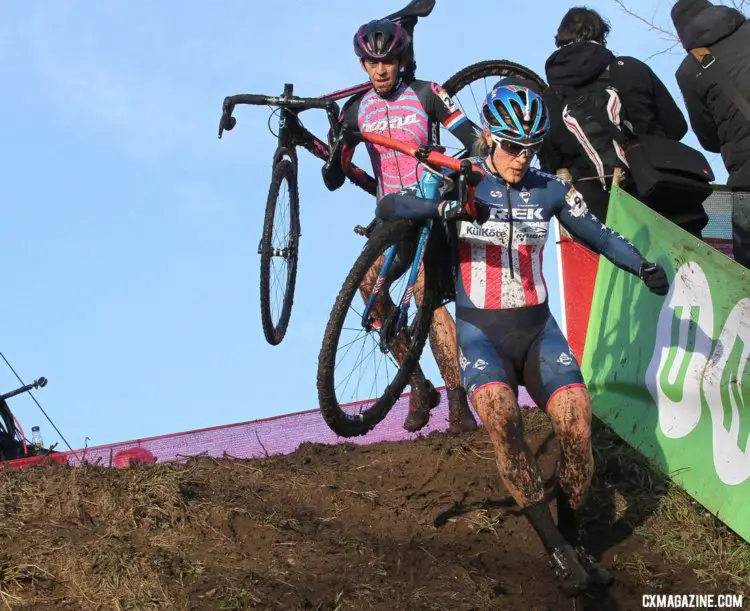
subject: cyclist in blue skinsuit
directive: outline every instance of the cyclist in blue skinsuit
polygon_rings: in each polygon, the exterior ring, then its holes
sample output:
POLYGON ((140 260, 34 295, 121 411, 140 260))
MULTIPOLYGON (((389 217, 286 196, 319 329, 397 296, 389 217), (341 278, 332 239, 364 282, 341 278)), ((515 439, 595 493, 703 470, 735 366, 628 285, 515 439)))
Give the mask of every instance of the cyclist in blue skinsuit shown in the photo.
POLYGON ((484 129, 475 151, 483 155, 471 159, 485 176, 476 191, 476 219, 445 192, 437 201, 418 198, 415 187, 383 197, 378 206, 378 216, 386 221, 399 218, 455 220, 452 259, 457 284, 456 317, 462 381, 487 430, 496 451, 500 477, 542 540, 566 593, 573 595, 593 585, 609 585, 612 577, 580 547, 577 515, 587 495, 593 473, 590 399, 578 364, 548 307, 547 286, 542 273, 542 255, 552 217, 556 217, 572 234, 618 267, 641 278, 654 293, 665 296, 669 285, 662 267, 646 261, 627 239, 603 225, 588 209, 581 195, 564 180, 529 167, 549 128, 546 108, 540 96, 524 86, 502 85, 488 94, 482 109, 484 129), (558 436, 562 454, 557 527, 545 499, 541 475, 523 435, 517 392, 519 384, 525 385, 537 405, 547 410, 558 436))

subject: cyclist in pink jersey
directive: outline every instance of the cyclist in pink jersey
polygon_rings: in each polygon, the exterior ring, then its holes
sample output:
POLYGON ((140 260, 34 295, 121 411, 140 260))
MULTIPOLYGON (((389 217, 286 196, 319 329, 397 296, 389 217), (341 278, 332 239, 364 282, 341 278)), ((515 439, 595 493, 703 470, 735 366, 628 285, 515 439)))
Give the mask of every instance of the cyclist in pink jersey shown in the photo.
MULTIPOLYGON (((354 37, 354 49, 372 84, 372 89, 348 99, 341 112, 339 135, 331 144, 331 155, 323 170, 323 180, 330 191, 341 188, 346 178, 345 172, 354 150, 348 143, 357 132, 377 132, 392 138, 419 145, 429 145, 436 142, 440 124, 451 131, 468 150, 476 138, 475 126, 455 105, 442 87, 436 83, 409 78, 402 70, 409 47, 408 35, 402 26, 386 19, 372 21, 360 27, 354 37)), ((478 426, 469 406, 460 376, 455 323, 445 307, 435 310, 430 332, 430 346, 447 388, 451 432, 474 430, 478 426)), ((413 157, 367 143, 376 181, 365 181, 363 175, 353 175, 349 177, 379 199, 385 194, 398 192, 417 181, 422 168, 413 157)), ((413 433, 428 424, 430 411, 439 401, 439 394, 418 368, 411 381, 410 409, 403 426, 413 433)), ((361 289, 365 299, 374 284, 380 265, 378 261, 366 278, 361 289)), ((399 362, 403 356, 402 347, 394 347, 393 355, 399 362)))

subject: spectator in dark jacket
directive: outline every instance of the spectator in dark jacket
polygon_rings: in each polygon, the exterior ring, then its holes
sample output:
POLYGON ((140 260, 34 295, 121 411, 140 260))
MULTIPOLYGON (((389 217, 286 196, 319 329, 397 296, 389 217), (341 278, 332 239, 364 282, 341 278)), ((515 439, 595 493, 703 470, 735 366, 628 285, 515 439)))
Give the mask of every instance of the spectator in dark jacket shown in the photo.
MULTIPOLYGON (((677 82, 682 92, 692 128, 702 146, 709 151, 721 154, 729 176, 728 184, 733 190, 734 259, 750 269, 750 121, 724 92, 711 75, 710 67, 704 76, 696 59, 689 54, 683 61, 676 72, 677 82)), ((679 0, 672 9, 671 16, 681 42, 686 50, 710 48, 720 69, 731 79, 743 97, 750 102, 750 24, 740 12, 730 7, 715 6, 707 0, 679 0)))
POLYGON ((550 112, 550 131, 540 155, 540 162, 545 171, 555 173, 562 169, 569 170, 575 187, 582 193, 594 214, 605 221, 612 177, 606 179, 606 191, 581 145, 564 124, 562 116, 564 104, 554 91, 555 87, 583 90, 593 85, 609 69, 609 84, 617 90, 622 106, 621 117, 627 121, 635 133, 659 135, 679 141, 687 132, 688 126, 682 113, 666 87, 646 64, 632 57, 617 57, 605 46, 610 27, 595 10, 577 7, 570 9, 562 19, 555 38, 557 49, 548 59, 545 68, 549 87, 543 95, 550 112))

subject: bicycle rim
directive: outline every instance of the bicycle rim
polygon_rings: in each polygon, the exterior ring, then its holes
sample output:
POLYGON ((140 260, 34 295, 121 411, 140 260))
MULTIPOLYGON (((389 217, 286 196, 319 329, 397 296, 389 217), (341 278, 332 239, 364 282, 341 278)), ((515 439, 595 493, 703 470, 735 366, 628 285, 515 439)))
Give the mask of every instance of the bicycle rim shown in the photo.
POLYGON ((294 296, 298 258, 299 232, 299 213, 297 181, 294 163, 287 159, 279 159, 274 167, 266 207, 263 231, 260 248, 260 298, 262 326, 267 342, 272 345, 277 345, 284 339, 290 319, 294 296))

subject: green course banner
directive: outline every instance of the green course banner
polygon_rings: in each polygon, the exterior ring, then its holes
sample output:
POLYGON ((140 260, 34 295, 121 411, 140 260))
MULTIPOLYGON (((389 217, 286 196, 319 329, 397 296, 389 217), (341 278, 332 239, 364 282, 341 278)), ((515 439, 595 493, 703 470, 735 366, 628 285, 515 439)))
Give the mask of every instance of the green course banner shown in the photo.
POLYGON ((664 298, 652 294, 640 279, 613 266, 605 257, 600 258, 581 368, 591 391, 595 415, 612 427, 615 432, 658 466, 695 499, 746 540, 750 541, 750 349, 750 274, 743 267, 661 217, 616 187, 610 198, 607 225, 633 242, 647 260, 662 264, 670 280, 670 291, 664 298))

